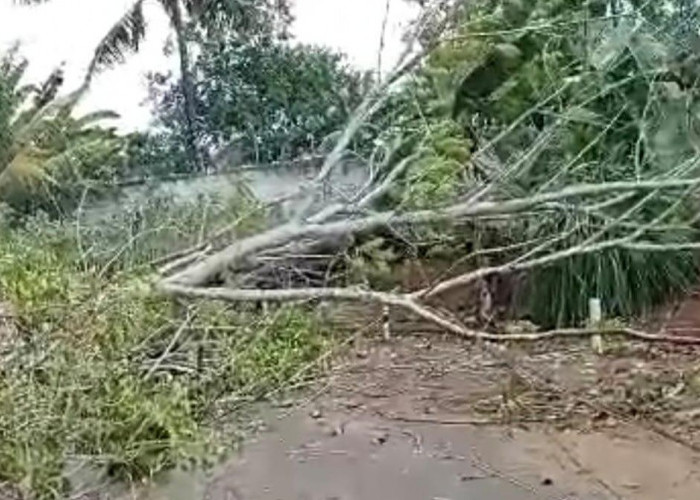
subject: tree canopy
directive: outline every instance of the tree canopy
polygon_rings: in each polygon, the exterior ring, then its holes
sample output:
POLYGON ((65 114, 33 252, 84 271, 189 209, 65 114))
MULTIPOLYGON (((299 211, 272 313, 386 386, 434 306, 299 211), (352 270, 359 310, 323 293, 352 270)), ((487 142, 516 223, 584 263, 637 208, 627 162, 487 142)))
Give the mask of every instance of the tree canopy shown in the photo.
MULTIPOLYGON (((399 127, 389 130, 389 137, 400 137, 405 145, 398 158, 419 154, 407 171, 399 201, 424 207, 472 192, 489 182, 492 197, 529 196, 583 182, 637 181, 692 175, 696 172, 698 103, 696 95, 698 63, 695 54, 699 42, 697 8, 684 1, 669 3, 599 1, 595 2, 498 0, 471 2, 457 13, 450 30, 436 34, 440 41, 392 105, 399 106, 399 127)), ((530 309, 539 324, 570 324, 586 317, 588 297, 600 296, 614 315, 630 316, 693 284, 698 272, 693 252, 681 251, 654 256, 613 248, 593 255, 575 256, 533 272, 530 309)), ((686 219, 695 209, 695 198, 667 198, 659 192, 648 205, 635 196, 610 206, 561 212, 545 218, 514 220, 497 228, 503 242, 555 238, 546 250, 552 251, 601 237, 614 237, 620 226, 644 229, 663 212, 667 225, 646 236, 657 243, 676 244, 692 241, 697 235, 697 227, 673 222, 686 219)))
MULTIPOLYGON (((244 42, 228 37, 220 37, 201 45, 201 52, 195 65, 200 141, 217 147, 232 145, 239 150, 239 157, 247 161, 266 162, 291 159, 306 153, 315 153, 323 141, 343 127, 371 83, 371 76, 348 67, 341 55, 322 48, 301 45, 295 46, 272 40, 244 42)), ((157 115, 162 125, 173 134, 178 134, 182 120, 180 85, 154 76, 151 80, 157 115)))

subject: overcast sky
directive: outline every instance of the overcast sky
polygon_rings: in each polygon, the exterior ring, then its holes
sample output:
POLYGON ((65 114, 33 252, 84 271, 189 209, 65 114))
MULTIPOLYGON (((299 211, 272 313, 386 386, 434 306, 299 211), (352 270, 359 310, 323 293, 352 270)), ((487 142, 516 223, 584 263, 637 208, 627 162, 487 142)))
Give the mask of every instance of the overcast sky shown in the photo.
MULTIPOLYGON (((66 89, 77 86, 82 78, 95 46, 111 26, 127 9, 134 0, 54 0, 41 6, 27 7, 15 6, 13 0, 0 0, 0 52, 19 39, 22 52, 30 61, 27 79, 33 82, 41 81, 62 61, 66 62, 66 89)), ((345 52, 352 64, 365 69, 375 69, 386 0, 296 0, 294 34, 299 42, 326 45, 345 52)), ((122 115, 120 126, 126 129, 146 126, 150 118, 149 106, 145 103, 146 95, 145 72, 150 71, 166 71, 177 67, 174 60, 163 55, 163 48, 170 33, 168 23, 155 0, 146 3, 146 15, 149 26, 148 37, 139 54, 130 57, 126 64, 101 74, 95 81, 91 92, 81 105, 82 110, 113 109, 122 115)), ((396 59, 401 51, 400 33, 415 11, 401 0, 391 0, 384 60, 387 65, 396 59)))

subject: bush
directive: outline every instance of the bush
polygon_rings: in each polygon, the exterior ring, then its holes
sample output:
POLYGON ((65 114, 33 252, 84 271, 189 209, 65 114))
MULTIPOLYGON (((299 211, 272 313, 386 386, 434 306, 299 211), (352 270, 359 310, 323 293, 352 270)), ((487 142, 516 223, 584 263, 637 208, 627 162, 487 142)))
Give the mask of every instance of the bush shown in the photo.
MULTIPOLYGON (((304 309, 282 308, 267 316, 221 304, 192 304, 183 308, 156 294, 151 287, 150 270, 142 264, 153 255, 155 240, 121 253, 115 261, 112 253, 108 259, 120 272, 108 279, 102 271, 108 252, 93 252, 93 265, 84 265, 73 222, 55 223, 39 216, 12 230, 6 223, 0 229, 0 300, 10 304, 17 317, 18 334, 2 333, 0 394, 0 481, 18 485, 28 498, 65 498, 70 488, 67 464, 81 461, 118 481, 147 478, 178 464, 200 464, 220 454, 223 428, 214 423, 228 403, 262 397, 284 389, 290 382, 308 376, 319 354, 332 346, 332 340, 304 309)), ((105 249, 117 240, 115 231, 108 235, 92 227, 82 241, 83 248, 106 240, 105 249)), ((189 233, 180 225, 182 234, 196 240, 201 226, 191 224, 189 233)), ((179 209, 173 206, 170 211, 161 209, 163 218, 179 209)), ((188 216, 179 208, 184 221, 188 216)))
MULTIPOLYGON (((234 38, 209 40, 201 45, 202 52, 197 60, 199 120, 198 129, 201 143, 222 146, 235 145, 240 161, 260 163, 291 160, 307 153, 316 153, 328 136, 341 130, 371 84, 371 75, 354 70, 344 60, 342 55, 314 46, 291 46, 286 42, 265 39, 242 42, 234 38)), ((151 139, 152 151, 161 151, 162 163, 183 156, 183 112, 180 84, 157 75, 150 78, 156 113, 165 131, 151 139)))

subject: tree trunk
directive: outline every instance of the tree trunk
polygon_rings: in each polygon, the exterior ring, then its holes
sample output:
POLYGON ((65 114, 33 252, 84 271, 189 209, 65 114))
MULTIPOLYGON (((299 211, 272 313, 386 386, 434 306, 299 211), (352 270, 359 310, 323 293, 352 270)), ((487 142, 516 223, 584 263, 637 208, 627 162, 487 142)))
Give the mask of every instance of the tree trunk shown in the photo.
POLYGON ((179 1, 174 1, 170 12, 172 25, 176 33, 181 74, 181 84, 184 102, 185 130, 185 143, 188 158, 196 170, 200 171, 204 170, 205 166, 198 148, 195 130, 196 112, 196 96, 193 76, 190 67, 190 56, 184 31, 184 25, 179 1))

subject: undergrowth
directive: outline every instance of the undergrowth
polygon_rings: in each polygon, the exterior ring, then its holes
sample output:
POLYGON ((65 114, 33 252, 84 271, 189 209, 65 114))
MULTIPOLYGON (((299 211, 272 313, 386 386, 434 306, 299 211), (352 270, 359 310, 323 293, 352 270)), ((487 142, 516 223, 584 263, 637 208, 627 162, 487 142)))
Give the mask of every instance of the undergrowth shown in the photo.
MULTIPOLYGON (((39 216, 17 228, 0 223, 0 298, 15 316, 11 324, 0 325, 0 482, 15 486, 25 498, 65 498, 71 490, 69 464, 79 463, 103 473, 109 480, 137 480, 151 477, 175 465, 202 464, 209 457, 220 457, 221 427, 213 424, 221 412, 243 401, 264 397, 308 376, 318 357, 332 346, 332 338, 301 308, 280 308, 268 314, 217 304, 177 304, 156 294, 152 287, 152 272, 146 264, 162 235, 154 231, 127 249, 109 245, 120 240, 116 231, 106 234, 106 228, 85 228, 77 233, 75 223, 53 223, 39 216), (119 272, 103 273, 107 263, 119 272)), ((187 245, 207 234, 201 224, 178 227, 181 245, 187 245)), ((237 221, 243 211, 223 202, 219 220, 237 221)), ((177 213, 186 220, 182 207, 165 210, 161 207, 160 223, 177 213)), ((175 250, 171 242, 162 252, 175 250)), ((127 223, 122 231, 133 229, 127 223)))

